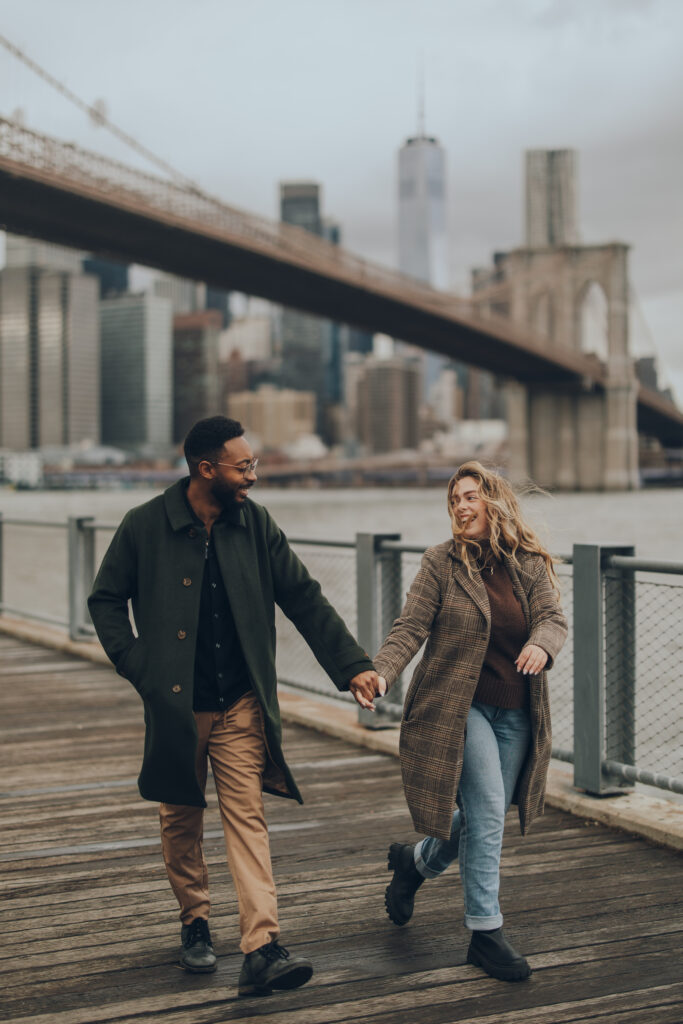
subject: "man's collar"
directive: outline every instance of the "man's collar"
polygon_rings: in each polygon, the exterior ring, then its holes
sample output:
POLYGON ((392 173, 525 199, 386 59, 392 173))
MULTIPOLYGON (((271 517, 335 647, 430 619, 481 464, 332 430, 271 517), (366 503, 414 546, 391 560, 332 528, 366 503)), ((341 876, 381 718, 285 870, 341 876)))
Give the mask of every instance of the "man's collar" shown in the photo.
MULTIPOLYGON (((173 530, 177 531, 195 525, 204 526, 194 512, 187 497, 187 490, 190 480, 189 476, 179 480, 164 492, 164 500, 166 512, 173 530)), ((227 523, 238 526, 247 526, 243 509, 235 505, 230 508, 225 508, 215 523, 227 523)))

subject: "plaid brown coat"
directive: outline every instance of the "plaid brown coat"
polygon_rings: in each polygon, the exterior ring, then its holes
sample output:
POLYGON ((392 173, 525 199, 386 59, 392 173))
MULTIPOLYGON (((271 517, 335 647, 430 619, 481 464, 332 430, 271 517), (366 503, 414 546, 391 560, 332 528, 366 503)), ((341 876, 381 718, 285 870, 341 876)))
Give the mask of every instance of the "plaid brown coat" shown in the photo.
MULTIPOLYGON (((401 726, 400 757, 405 794, 416 831, 442 839, 449 838, 463 758, 465 724, 489 642, 490 612, 486 588, 478 573, 471 579, 464 564, 457 558, 452 540, 426 550, 403 609, 373 662, 390 687, 426 640, 427 644, 406 694, 401 726)), ((542 555, 518 553, 519 569, 508 560, 506 566, 529 628, 529 641, 547 651, 549 669, 567 637, 566 621, 550 582, 542 555)), ((551 725, 546 672, 529 677, 532 738, 527 759, 521 773, 516 792, 522 834, 543 810, 546 778, 551 752, 551 725)))

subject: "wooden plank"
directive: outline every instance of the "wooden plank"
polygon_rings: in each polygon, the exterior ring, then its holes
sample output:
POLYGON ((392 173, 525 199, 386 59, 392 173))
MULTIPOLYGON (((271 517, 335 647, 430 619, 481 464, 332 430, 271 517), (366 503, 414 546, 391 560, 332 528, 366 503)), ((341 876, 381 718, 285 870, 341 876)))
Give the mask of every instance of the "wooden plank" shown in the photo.
POLYGON ((306 805, 266 798, 284 942, 313 956, 316 972, 308 987, 262 1000, 237 1000, 235 984, 240 965, 237 902, 227 867, 215 796, 206 815, 206 853, 213 895, 211 924, 220 960, 216 975, 192 978, 178 968, 179 921, 160 857, 157 808, 138 799, 135 783, 142 743, 139 699, 106 667, 70 673, 60 659, 15 642, 8 649, 0 638, 0 662, 7 649, 14 664, 44 666, 38 673, 8 671, 0 680, 3 829, 0 833, 0 923, 10 940, 0 950, 0 1019, 35 1024, 95 1024, 100 1021, 211 1024, 229 1020, 283 1024, 449 1024, 458 1020, 478 1024, 560 1024, 584 1021, 626 1024, 668 1024, 683 1021, 680 950, 683 927, 681 861, 674 853, 555 811, 548 814, 525 840, 520 837, 514 811, 507 825, 503 858, 502 899, 507 931, 531 959, 535 974, 528 983, 512 986, 497 982, 465 963, 468 934, 462 926, 462 894, 456 865, 420 890, 414 918, 405 929, 393 927, 383 910, 388 842, 415 837, 403 799, 397 762, 296 727, 286 729, 286 751, 304 791, 306 805), (50 692, 49 722, 32 710, 50 692), (371 802, 352 796, 372 779, 371 802))

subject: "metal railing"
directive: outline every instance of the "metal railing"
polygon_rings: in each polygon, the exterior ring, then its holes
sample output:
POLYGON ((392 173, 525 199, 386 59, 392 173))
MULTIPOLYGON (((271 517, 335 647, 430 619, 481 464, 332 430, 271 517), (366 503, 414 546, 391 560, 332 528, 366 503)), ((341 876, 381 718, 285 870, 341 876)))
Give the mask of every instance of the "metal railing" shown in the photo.
MULTIPOLYGON (((683 794, 683 751, 680 741, 683 712, 683 563, 636 559, 633 547, 579 544, 556 565, 570 636, 549 676, 555 746, 552 756, 574 764, 574 785, 598 797, 628 790, 636 782, 683 794)), ((98 564, 116 524, 98 522, 88 517, 72 517, 65 523, 0 517, 0 612, 66 627, 74 640, 95 638, 85 602, 98 564), (30 535, 30 555, 25 554, 27 531, 30 535)), ((361 645, 374 654, 401 609, 405 594, 419 566, 424 547, 405 543, 396 534, 359 533, 354 541, 289 538, 292 544, 361 645)), ((350 702, 350 695, 336 693, 293 625, 278 611, 278 679, 289 686, 350 702)), ((375 715, 359 711, 360 721, 369 728, 392 726, 400 717, 404 688, 401 680, 381 702, 375 715)), ((419 653, 402 677, 408 679, 419 653)))

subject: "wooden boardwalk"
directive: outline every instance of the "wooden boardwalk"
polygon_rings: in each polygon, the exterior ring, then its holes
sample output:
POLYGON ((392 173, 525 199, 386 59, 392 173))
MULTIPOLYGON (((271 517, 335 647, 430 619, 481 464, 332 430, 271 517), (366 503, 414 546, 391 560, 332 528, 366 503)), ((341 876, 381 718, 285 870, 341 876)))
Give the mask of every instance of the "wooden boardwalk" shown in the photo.
POLYGON ((262 999, 237 999, 235 984, 240 965, 236 902, 226 864, 214 797, 207 813, 207 853, 214 901, 211 924, 220 964, 214 976, 188 976, 177 965, 179 923, 160 857, 156 808, 138 797, 135 781, 141 750, 141 707, 132 689, 111 670, 0 636, 1 815, 0 846, 0 1022, 213 1024, 234 1020, 280 1024, 450 1024, 554 1024, 589 1021, 598 1024, 681 1024, 683 1017, 683 869, 676 853, 557 812, 549 812, 523 841, 511 817, 505 840, 502 900, 507 932, 530 959, 535 972, 529 982, 513 985, 492 980, 464 962, 468 936, 463 926, 460 884, 456 869, 422 887, 412 923, 400 930, 386 918, 383 907, 387 842, 413 836, 403 800, 397 761, 297 727, 286 728, 286 750, 307 802, 303 807, 269 797, 267 803, 284 943, 313 957, 316 972, 308 987, 262 999))

